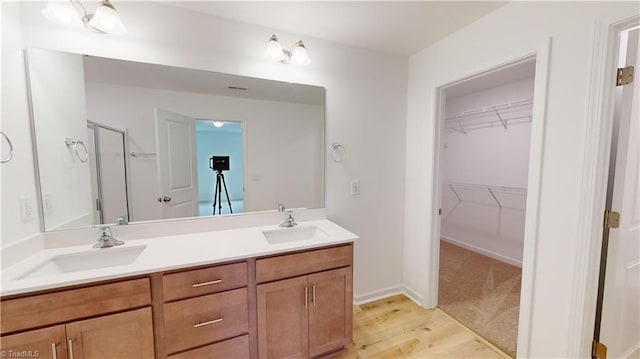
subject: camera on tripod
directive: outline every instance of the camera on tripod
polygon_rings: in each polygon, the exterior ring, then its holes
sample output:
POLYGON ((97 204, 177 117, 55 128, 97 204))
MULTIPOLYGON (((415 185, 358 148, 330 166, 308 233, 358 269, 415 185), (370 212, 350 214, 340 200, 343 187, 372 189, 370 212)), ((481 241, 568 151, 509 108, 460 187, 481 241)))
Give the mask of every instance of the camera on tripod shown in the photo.
POLYGON ((227 171, 230 169, 230 165, 229 156, 212 156, 209 160, 209 166, 212 170, 217 172, 220 171, 227 171))
POLYGON ((233 213, 224 175, 222 172, 230 170, 230 163, 229 156, 212 156, 209 160, 209 166, 212 171, 216 172, 216 180, 215 187, 213 195, 213 215, 217 214, 216 213, 216 203, 218 206, 218 214, 221 214, 222 210, 222 190, 223 186, 229 208, 230 213, 233 213))

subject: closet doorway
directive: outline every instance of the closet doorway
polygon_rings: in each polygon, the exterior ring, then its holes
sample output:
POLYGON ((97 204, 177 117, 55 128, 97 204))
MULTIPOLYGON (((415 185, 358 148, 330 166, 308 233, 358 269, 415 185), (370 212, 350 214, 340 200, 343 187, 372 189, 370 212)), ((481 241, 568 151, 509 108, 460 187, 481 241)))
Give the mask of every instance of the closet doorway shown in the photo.
POLYGON ((519 315, 529 164, 536 59, 531 59, 446 87, 443 91, 444 98, 440 156, 440 190, 441 198, 438 306, 454 318, 511 356, 515 358, 519 315))

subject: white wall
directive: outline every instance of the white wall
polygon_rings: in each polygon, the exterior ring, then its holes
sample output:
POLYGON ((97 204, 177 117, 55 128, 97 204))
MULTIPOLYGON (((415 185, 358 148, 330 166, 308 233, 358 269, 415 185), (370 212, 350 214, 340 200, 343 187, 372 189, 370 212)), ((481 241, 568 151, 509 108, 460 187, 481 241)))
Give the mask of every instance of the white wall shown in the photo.
MULTIPOLYGON (((505 187, 527 188, 531 123, 517 123, 507 126, 507 131, 502 127, 495 116, 490 114, 496 121, 496 127, 467 130, 466 134, 454 131, 445 132, 444 137, 445 146, 441 152, 441 175, 443 182, 442 197, 441 238, 475 251, 512 264, 521 265, 523 249, 526 191, 493 189, 494 193, 504 208, 499 207, 485 185, 505 187), (453 190, 449 186, 450 182, 483 186, 469 186, 452 184, 453 190), (461 196, 463 201, 459 202, 456 195, 461 196)), ((534 78, 529 78, 512 82, 456 97, 447 97, 445 104, 445 117, 449 118, 460 112, 533 98, 534 78)), ((532 114, 529 105, 527 110, 502 115, 505 119, 532 114)))
POLYGON ((570 349, 568 339, 575 329, 569 315, 572 310, 575 249, 582 238, 578 238, 578 218, 580 211, 580 190, 584 151, 585 119, 588 105, 589 74, 595 21, 612 21, 638 13, 638 4, 634 2, 621 3, 573 2, 512 2, 417 54, 410 58, 407 130, 407 163, 405 241, 405 280, 410 287, 424 297, 426 306, 433 306, 429 271, 433 264, 431 224, 435 223, 436 213, 432 213, 433 189, 435 179, 434 164, 435 95, 437 87, 489 69, 513 59, 536 51, 551 37, 550 62, 548 84, 538 231, 533 289, 532 316, 528 336, 529 348, 518 347, 520 357, 566 357, 570 349))
MULTIPOLYGON (((509 125, 507 130, 500 126, 474 130, 470 130, 465 134, 458 132, 445 132, 444 141, 448 147, 442 152, 442 175, 444 181, 485 184, 527 188, 530 129, 530 123, 509 125)), ((460 112, 533 98, 534 79, 530 78, 508 83, 481 91, 455 97, 446 97, 445 108, 445 118, 460 112)), ((518 115, 532 114, 528 111, 518 111, 518 115)), ((511 115, 503 115, 505 119, 511 115)))
POLYGON ((71 54, 50 52, 34 49, 28 52, 30 91, 32 95, 32 108, 37 139, 38 164, 41 181, 41 192, 51 199, 51 211, 45 213, 45 227, 51 230, 91 226, 93 219, 92 199, 90 173, 90 163, 88 159, 88 147, 68 145, 64 142, 68 138, 79 140, 86 145, 88 141, 87 137, 84 76, 82 58, 71 54))
MULTIPOLYGON (((3 119, 11 121, 10 131, 22 142, 28 142, 29 134, 27 98, 24 90, 24 71, 21 47, 37 47, 145 62, 200 69, 322 86, 326 88, 326 144, 339 141, 347 150, 346 160, 338 164, 327 158, 325 172, 325 203, 330 219, 361 236, 355 247, 354 290, 357 296, 386 288, 397 288, 402 285, 402 265, 405 171, 405 126, 407 83, 407 63, 405 58, 345 46, 300 35, 223 19, 154 2, 118 2, 117 7, 130 33, 125 36, 105 36, 82 30, 63 29, 45 20, 40 13, 45 3, 28 2, 20 3, 2 2, 3 40, 3 87, 12 89, 11 93, 2 92, 3 101, 12 100, 11 107, 2 110, 3 119), (306 68, 266 62, 262 58, 266 41, 275 32, 284 45, 303 39, 313 62, 306 68), (358 198, 349 196, 349 182, 354 179, 360 180, 362 193, 358 198), (19 18, 22 24, 22 43, 20 37, 19 18)), ((37 226, 32 223, 22 226, 13 210, 17 205, 17 193, 35 193, 31 160, 21 156, 30 154, 29 146, 20 145, 19 157, 13 160, 15 167, 3 166, 3 193, 2 204, 3 246, 37 232, 37 226)))
MULTIPOLYGON (((308 105, 152 89, 87 82, 87 113, 90 120, 116 128, 129 130, 129 150, 136 152, 156 152, 155 120, 154 107, 192 117, 221 120, 243 120, 246 128, 247 168, 248 177, 245 181, 245 212, 277 209, 278 203, 283 203, 290 208, 323 208, 323 156, 324 152, 323 137, 324 110, 322 106, 308 105)), ((130 157, 132 212, 132 220, 139 221, 162 218, 161 212, 162 206, 155 199, 160 196, 156 157, 130 157)))
POLYGON ((18 6, 10 6, 1 3, 2 55, 1 126, 2 130, 11 138, 14 148, 14 157, 10 162, 0 165, 2 179, 1 184, 1 238, 3 246, 18 239, 30 237, 39 233, 38 210, 33 220, 25 222, 21 220, 19 197, 29 197, 35 201, 39 195, 36 191, 29 113, 22 30, 20 20, 20 11, 18 6))

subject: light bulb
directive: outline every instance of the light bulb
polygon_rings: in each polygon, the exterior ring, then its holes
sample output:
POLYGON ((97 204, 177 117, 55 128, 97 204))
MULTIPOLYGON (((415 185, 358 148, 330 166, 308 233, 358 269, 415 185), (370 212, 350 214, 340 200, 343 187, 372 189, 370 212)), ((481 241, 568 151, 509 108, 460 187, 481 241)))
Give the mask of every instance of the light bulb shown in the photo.
POLYGON ((88 23, 89 27, 105 33, 122 35, 127 33, 127 31, 114 7, 108 0, 103 0, 97 8, 94 15, 90 19, 88 23))
POLYGON ((277 37, 274 35, 272 35, 268 43, 264 56, 266 59, 274 61, 282 61, 285 57, 283 50, 281 46, 278 41, 277 37))
POLYGON ((77 12, 73 5, 70 1, 57 1, 49 0, 46 7, 42 11, 43 16, 52 21, 61 24, 72 27, 82 27, 83 25, 81 17, 77 12))
POLYGON ((213 121, 212 123, 216 128, 220 128, 224 126, 224 122, 220 121, 213 121))
POLYGON ((299 41, 299 42, 295 44, 293 50, 292 48, 290 63, 298 65, 306 65, 310 63, 310 58, 309 58, 305 47, 302 41, 299 41))

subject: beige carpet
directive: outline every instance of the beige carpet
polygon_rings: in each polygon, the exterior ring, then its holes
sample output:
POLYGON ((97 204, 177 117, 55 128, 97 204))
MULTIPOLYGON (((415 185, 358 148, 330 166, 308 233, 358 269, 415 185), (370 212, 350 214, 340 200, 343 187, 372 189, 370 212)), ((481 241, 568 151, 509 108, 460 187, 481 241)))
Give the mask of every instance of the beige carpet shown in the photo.
POLYGON ((521 283, 521 269, 448 243, 441 240, 440 245, 440 269, 438 302, 441 309, 466 326, 513 357, 515 357, 516 349, 520 291, 521 283))

